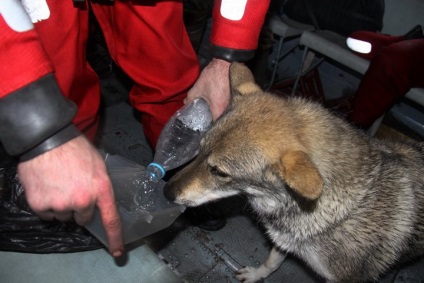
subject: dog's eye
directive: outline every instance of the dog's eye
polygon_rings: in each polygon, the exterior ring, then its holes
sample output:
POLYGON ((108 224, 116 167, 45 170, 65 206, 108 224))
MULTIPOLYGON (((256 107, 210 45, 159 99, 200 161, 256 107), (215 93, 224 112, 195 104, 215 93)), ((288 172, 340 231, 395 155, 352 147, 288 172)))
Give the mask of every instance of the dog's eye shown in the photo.
POLYGON ((223 172, 216 167, 215 165, 214 167, 210 167, 210 170, 211 174, 224 178, 226 177, 230 177, 229 176, 227 173, 223 172))

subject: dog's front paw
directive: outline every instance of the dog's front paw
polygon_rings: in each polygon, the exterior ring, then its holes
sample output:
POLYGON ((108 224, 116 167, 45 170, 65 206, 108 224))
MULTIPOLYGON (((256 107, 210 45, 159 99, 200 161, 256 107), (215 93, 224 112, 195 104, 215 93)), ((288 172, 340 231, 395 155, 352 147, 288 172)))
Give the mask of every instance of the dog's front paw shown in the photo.
POLYGON ((244 268, 237 270, 235 278, 244 283, 253 283, 258 281, 266 277, 269 274, 264 273, 262 269, 260 268, 248 267, 244 267, 244 268))
POLYGON ((257 268, 250 267, 246 267, 238 270, 235 277, 242 282, 247 283, 251 283, 256 282, 265 278, 278 269, 278 268, 286 257, 286 253, 281 252, 277 247, 273 247, 266 261, 262 265, 257 268))

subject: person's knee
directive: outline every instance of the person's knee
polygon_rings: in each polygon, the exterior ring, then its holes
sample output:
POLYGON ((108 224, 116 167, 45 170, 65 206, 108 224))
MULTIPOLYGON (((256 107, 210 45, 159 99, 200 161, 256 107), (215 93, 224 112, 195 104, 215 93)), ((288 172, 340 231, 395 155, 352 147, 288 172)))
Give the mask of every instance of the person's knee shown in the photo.
POLYGON ((403 46, 399 44, 393 44, 382 48, 378 55, 374 59, 372 62, 373 65, 379 66, 379 71, 388 79, 396 79, 399 75, 404 74, 408 74, 410 68, 409 63, 409 59, 408 49, 403 46))

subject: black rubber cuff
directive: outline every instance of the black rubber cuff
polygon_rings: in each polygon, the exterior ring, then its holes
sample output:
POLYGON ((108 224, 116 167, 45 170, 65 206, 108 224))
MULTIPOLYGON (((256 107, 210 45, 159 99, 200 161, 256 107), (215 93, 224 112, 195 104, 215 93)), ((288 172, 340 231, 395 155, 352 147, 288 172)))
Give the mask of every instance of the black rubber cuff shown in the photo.
POLYGON ((20 162, 29 160, 48 151, 57 147, 81 135, 82 134, 72 123, 66 127, 45 140, 30 150, 25 152, 19 157, 20 162))
POLYGON ((0 139, 7 153, 13 156, 22 155, 23 160, 27 160, 60 145, 81 134, 71 123, 77 111, 76 105, 68 100, 62 95, 60 90, 53 75, 50 74, 0 99, 0 139))
POLYGON ((226 48, 211 44, 209 47, 210 54, 214 57, 220 59, 222 59, 229 62, 246 62, 254 57, 255 51, 256 50, 242 50, 226 48))

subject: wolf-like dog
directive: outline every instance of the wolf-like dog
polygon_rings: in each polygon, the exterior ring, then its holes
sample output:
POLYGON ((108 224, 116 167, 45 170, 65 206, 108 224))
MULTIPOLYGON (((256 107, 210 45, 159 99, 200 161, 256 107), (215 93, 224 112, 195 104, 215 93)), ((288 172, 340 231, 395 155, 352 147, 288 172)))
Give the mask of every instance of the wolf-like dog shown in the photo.
POLYGON ((384 141, 369 137, 363 132, 318 104, 301 98, 284 98, 265 92, 256 84, 250 70, 240 63, 233 63, 230 68, 232 100, 227 110, 216 122, 202 139, 198 156, 169 181, 165 190, 167 197, 179 204, 195 206, 238 194, 244 194, 264 226, 274 246, 267 261, 258 268, 247 267, 238 271, 237 278, 244 282, 254 282, 264 278, 277 269, 288 251, 300 258, 328 282, 364 282, 377 280, 396 264, 424 254, 424 143, 408 141, 384 141))

